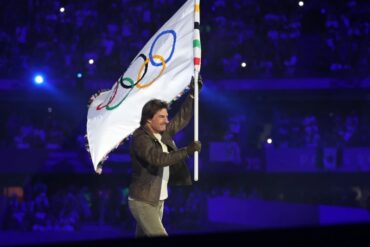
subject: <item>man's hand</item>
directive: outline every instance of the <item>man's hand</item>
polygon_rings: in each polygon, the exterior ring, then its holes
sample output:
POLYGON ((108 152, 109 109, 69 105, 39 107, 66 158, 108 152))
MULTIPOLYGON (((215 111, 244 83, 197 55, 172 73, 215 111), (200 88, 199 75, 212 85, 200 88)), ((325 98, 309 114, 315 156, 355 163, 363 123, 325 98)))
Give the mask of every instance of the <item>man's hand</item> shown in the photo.
POLYGON ((194 141, 193 143, 189 144, 186 148, 188 155, 193 155, 196 151, 200 152, 201 148, 201 142, 199 141, 194 141))
MULTIPOLYGON (((194 81, 194 77, 192 77, 190 84, 190 93, 193 97, 194 95, 194 89, 195 91, 194 86, 195 88, 194 81)), ((202 75, 201 77, 200 73, 198 79, 198 83, 199 91, 200 91, 203 85, 202 75)))

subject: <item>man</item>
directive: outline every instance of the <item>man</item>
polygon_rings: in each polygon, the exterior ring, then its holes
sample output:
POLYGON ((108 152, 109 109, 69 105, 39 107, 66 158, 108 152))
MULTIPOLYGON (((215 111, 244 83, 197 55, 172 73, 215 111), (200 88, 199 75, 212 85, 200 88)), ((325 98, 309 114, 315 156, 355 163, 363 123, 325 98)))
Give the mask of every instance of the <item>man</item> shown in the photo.
MULTIPOLYGON (((192 79, 190 93, 183 104, 180 109, 172 120, 168 122, 168 104, 163 101, 155 99, 148 102, 144 105, 141 118, 140 127, 134 131, 130 149, 130 153, 132 160, 133 170, 131 183, 129 189, 129 207, 132 214, 136 221, 136 237, 167 236, 168 235, 162 223, 164 200, 168 198, 167 184, 180 185, 191 185, 191 180, 190 173, 184 160, 189 156, 202 149, 199 141, 191 143, 186 147, 178 149, 173 141, 172 137, 186 126, 192 117, 194 88, 194 80, 192 79)), ((200 76, 198 82, 200 88, 203 82, 200 76)))

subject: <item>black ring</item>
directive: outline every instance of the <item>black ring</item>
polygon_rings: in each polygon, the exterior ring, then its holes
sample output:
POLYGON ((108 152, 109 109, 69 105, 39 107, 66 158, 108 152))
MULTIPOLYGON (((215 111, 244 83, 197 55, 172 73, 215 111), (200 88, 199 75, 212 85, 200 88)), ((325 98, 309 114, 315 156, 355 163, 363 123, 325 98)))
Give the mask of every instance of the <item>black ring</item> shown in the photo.
MULTIPOLYGON (((135 83, 136 84, 130 85, 128 86, 123 83, 123 76, 125 75, 123 75, 119 78, 119 82, 122 87, 127 89, 132 88, 135 86, 143 79, 147 72, 148 68, 148 63, 146 63, 145 66, 144 72, 140 79, 135 83)), ((130 65, 133 63, 140 57, 144 60, 144 64, 147 59, 147 57, 143 54, 141 54, 137 57, 136 57, 130 65)))

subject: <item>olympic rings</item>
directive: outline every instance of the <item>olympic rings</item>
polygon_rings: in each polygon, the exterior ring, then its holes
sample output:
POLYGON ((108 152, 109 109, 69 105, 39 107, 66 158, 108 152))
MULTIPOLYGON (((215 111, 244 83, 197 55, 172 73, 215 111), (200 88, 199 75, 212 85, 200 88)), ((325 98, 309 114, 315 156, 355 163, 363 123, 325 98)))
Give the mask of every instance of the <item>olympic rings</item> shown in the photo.
MULTIPOLYGON (((162 64, 163 65, 161 70, 158 76, 156 77, 150 82, 144 85, 142 85, 139 83, 136 84, 136 87, 141 88, 145 88, 149 86, 155 82, 163 73, 166 67, 166 64, 163 57, 159 55, 155 55, 152 57, 161 60, 162 64)), ((142 66, 141 67, 138 74, 137 81, 140 77, 140 75, 145 65, 146 67, 147 63, 148 65, 149 59, 146 59, 146 60, 142 66)))
POLYGON ((126 73, 121 76, 116 83, 116 85, 112 94, 109 98, 107 104, 103 105, 104 102, 100 104, 96 107, 96 110, 101 110, 104 108, 107 110, 111 110, 115 109, 121 105, 122 103, 128 96, 135 87, 135 86, 140 89, 149 87, 159 78, 162 76, 167 66, 167 63, 171 60, 175 50, 176 42, 176 32, 173 30, 165 30, 160 33, 154 40, 150 48, 149 56, 148 58, 142 53, 134 59, 130 65, 135 62, 138 58, 142 58, 144 62, 140 67, 135 83, 131 77, 124 77, 126 73), (172 34, 173 38, 172 48, 170 54, 167 59, 164 59, 163 56, 157 54, 153 55, 153 50, 156 43, 161 36, 167 34, 172 34), (158 75, 148 83, 144 84, 145 85, 139 84, 146 75, 148 70, 148 66, 149 60, 152 66, 157 67, 162 66, 162 68, 158 75), (125 89, 127 89, 127 93, 123 97, 116 105, 112 106, 110 105, 116 97, 118 91, 120 85, 125 89), (154 59, 160 60, 160 63, 155 63, 154 59), (126 80, 130 85, 123 84, 126 80))
POLYGON ((109 103, 106 107, 106 110, 112 110, 116 108, 120 105, 122 104, 122 103, 127 97, 133 89, 133 83, 132 79, 131 79, 127 77, 128 78, 123 78, 123 80, 126 80, 130 82, 131 83, 132 83, 131 87, 132 86, 130 90, 128 90, 128 92, 121 101, 114 106, 109 106, 109 103))
POLYGON ((106 107, 112 102, 115 97, 118 90, 118 83, 116 83, 116 87, 114 89, 113 95, 109 98, 108 103, 106 105, 102 106, 103 103, 99 104, 96 108, 96 110, 100 110, 106 107))
POLYGON ((154 46, 157 41, 161 36, 166 34, 169 33, 173 35, 173 44, 171 50, 171 52, 169 56, 165 61, 167 64, 170 61, 174 52, 176 44, 176 35, 175 31, 171 30, 166 30, 162 32, 155 38, 155 39, 152 44, 150 49, 149 56, 151 63, 154 66, 161 66, 161 64, 155 62, 152 55, 154 46))
MULTIPOLYGON (((146 74, 148 69, 148 64, 146 63, 147 64, 143 63, 145 64, 145 68, 144 73, 140 79, 138 79, 136 83, 133 84, 135 85, 134 86, 142 80, 146 74)), ((130 86, 128 86, 122 83, 124 79, 121 78, 125 75, 122 75, 119 80, 120 81, 120 85, 125 88, 131 88, 133 83, 129 82, 132 84, 130 86)), ((140 57, 142 58, 144 62, 148 59, 147 58, 144 54, 141 54, 137 57, 136 57, 130 65, 133 63, 140 57)), ((131 78, 130 80, 132 80, 131 78)))

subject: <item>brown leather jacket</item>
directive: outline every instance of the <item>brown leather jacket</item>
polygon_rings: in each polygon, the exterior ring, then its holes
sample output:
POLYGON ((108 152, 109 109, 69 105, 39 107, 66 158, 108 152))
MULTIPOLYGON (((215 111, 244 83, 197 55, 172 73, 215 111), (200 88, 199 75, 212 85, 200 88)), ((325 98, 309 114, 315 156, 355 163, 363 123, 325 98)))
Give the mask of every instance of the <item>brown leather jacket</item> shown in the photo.
POLYGON ((129 190, 129 197, 155 205, 157 205, 159 201, 162 178, 163 171, 163 167, 169 166, 170 170, 169 185, 192 185, 191 177, 185 161, 188 156, 186 148, 178 149, 175 144, 172 138, 175 134, 184 128, 189 122, 192 116, 193 108, 193 100, 189 95, 173 119, 168 123, 166 130, 162 135, 161 141, 167 145, 169 153, 164 153, 159 142, 146 126, 142 126, 134 131, 132 141, 130 147, 130 153, 132 161, 133 170, 129 190))

